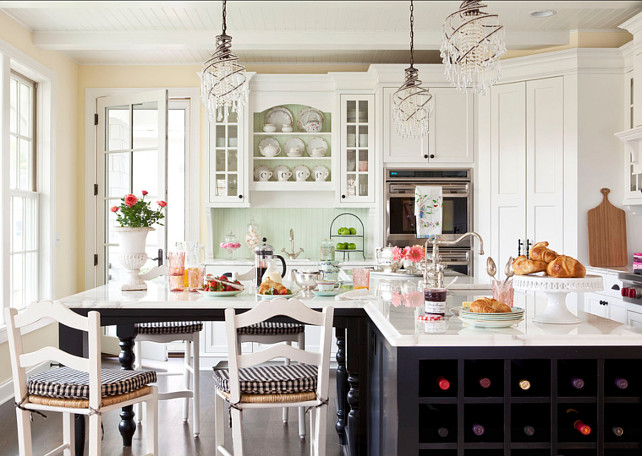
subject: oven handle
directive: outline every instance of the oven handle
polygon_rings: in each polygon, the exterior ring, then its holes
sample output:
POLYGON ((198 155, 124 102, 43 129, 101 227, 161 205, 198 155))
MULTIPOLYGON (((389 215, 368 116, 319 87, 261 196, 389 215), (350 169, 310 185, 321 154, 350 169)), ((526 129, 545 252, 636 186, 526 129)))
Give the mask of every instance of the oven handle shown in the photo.
MULTIPOLYGON (((414 197, 416 184, 407 184, 389 183, 389 195, 397 197, 401 196, 405 197, 410 196, 414 197)), ((467 197, 469 194, 469 185, 467 184, 462 185, 456 184, 450 185, 442 185, 442 196, 447 197, 467 197)))

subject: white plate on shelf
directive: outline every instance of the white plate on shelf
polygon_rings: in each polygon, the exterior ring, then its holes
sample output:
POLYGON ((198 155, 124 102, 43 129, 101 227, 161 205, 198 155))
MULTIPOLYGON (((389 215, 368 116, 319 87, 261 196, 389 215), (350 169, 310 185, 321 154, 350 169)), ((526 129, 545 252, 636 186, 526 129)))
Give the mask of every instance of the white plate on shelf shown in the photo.
POLYGON ((225 291, 215 291, 197 290, 199 293, 207 297, 215 297, 213 298, 222 297, 226 297, 235 296, 243 292, 243 290, 225 291))
POLYGON ((309 157, 323 157, 327 155, 328 149, 328 145, 325 139, 321 137, 317 137, 315 136, 308 141, 307 150, 309 157))
POLYGON ((311 107, 307 107, 302 110, 299 114, 297 121, 298 126, 302 131, 311 132, 321 131, 323 128, 324 117, 323 113, 319 110, 311 107))
POLYGON ((283 125, 293 125, 293 116, 291 112, 286 108, 282 106, 278 106, 273 108, 269 110, 265 118, 264 124, 273 124, 277 126, 277 131, 280 131, 283 125))
POLYGON ((296 138, 291 138, 286 141, 284 145, 284 149, 285 153, 288 157, 302 157, 306 149, 305 143, 300 138, 294 137, 296 138), (292 148, 296 149, 296 151, 291 151, 292 148))

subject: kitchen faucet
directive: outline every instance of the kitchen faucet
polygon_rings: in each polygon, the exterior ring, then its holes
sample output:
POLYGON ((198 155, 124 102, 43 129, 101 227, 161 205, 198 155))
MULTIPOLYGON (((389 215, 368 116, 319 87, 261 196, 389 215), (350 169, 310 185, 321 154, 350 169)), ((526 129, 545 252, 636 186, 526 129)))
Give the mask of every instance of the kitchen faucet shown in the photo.
POLYGON ((300 248, 298 252, 295 253, 294 248, 294 232, 292 227, 290 230, 290 236, 289 236, 291 252, 286 251, 286 249, 282 247, 282 253, 283 253, 290 259, 296 259, 300 254, 304 252, 304 248, 300 248))
POLYGON ((451 241, 442 240, 436 237, 426 240, 425 247, 425 257, 424 261, 426 262, 424 281, 431 284, 430 286, 436 288, 443 288, 444 266, 440 261, 439 248, 440 245, 446 246, 455 245, 462 241, 465 238, 470 236, 478 239, 479 245, 479 255, 484 255, 483 240, 479 234, 475 232, 466 232, 456 239, 451 241), (429 243, 432 243, 432 264, 428 265, 428 247, 429 243))

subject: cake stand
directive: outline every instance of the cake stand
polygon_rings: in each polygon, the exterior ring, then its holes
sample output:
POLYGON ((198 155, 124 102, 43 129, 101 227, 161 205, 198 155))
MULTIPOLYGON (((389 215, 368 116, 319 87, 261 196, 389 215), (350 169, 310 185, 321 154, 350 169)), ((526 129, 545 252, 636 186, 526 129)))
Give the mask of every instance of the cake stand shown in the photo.
POLYGON ((599 291, 603 290, 603 280, 601 276, 589 275, 583 278, 560 279, 547 276, 539 276, 531 275, 519 276, 515 275, 513 279, 513 286, 516 290, 540 292, 546 295, 548 299, 548 304, 545 310, 533 318, 533 321, 538 323, 559 324, 575 324, 581 322, 579 318, 568 310, 566 303, 566 297, 569 292, 586 292, 599 291))

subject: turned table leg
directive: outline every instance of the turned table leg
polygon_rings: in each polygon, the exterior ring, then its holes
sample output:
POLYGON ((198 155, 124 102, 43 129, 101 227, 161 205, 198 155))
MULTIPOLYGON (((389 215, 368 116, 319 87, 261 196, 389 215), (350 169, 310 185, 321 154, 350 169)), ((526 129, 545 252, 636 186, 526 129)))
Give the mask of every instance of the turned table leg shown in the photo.
MULTIPOLYGON (((119 344, 121 351, 119 355, 119 361, 121 365, 121 369, 128 370, 134 370, 135 355, 133 350, 136 333, 133 325, 117 325, 117 335, 120 341, 119 344)), ((131 447, 133 438, 136 428, 136 424, 134 420, 135 412, 134 414, 133 405, 122 408, 120 414, 121 420, 119 424, 119 429, 123 442, 123 446, 127 447, 131 447)))
POLYGON ((337 365, 336 381, 337 399, 337 420, 335 428, 339 437, 339 441, 341 445, 346 445, 346 420, 348 405, 348 395, 347 397, 348 383, 345 361, 345 328, 337 328, 335 330, 337 342, 337 351, 336 355, 337 365))
POLYGON ((347 416, 347 439, 350 456, 365 455, 367 451, 368 434, 366 418, 367 414, 367 377, 368 355, 367 324, 364 318, 355 318, 348 325, 346 339, 346 368, 348 377, 349 389, 346 400, 351 408, 347 416))

